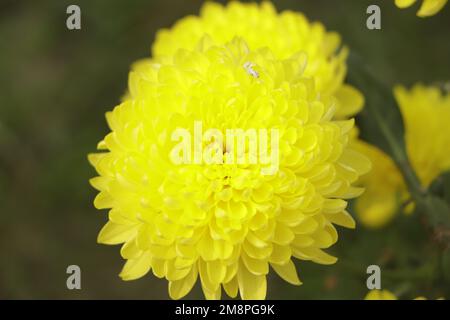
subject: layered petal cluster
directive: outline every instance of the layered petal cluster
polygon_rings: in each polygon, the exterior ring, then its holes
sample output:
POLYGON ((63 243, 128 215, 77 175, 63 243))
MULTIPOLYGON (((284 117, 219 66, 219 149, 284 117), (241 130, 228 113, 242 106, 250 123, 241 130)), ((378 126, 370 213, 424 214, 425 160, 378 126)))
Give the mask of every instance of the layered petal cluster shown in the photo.
POLYGON ((280 59, 278 54, 266 48, 253 50, 243 39, 236 39, 225 45, 206 36, 192 49, 181 49, 156 61, 148 61, 129 74, 129 98, 106 115, 111 132, 99 143, 100 152, 88 157, 100 176, 91 180, 92 185, 100 191, 94 202, 97 209, 109 209, 109 220, 99 234, 98 241, 105 244, 122 244, 121 255, 127 261, 120 275, 125 280, 137 279, 152 271, 154 275, 169 280, 169 295, 176 300, 185 296, 199 279, 206 299, 219 299, 223 288, 230 297, 239 295, 244 299, 263 299, 266 295, 266 277, 270 267, 285 280, 296 285, 300 284, 292 257, 322 264, 333 264, 337 259, 324 251, 337 241, 338 235, 334 225, 354 228, 354 219, 346 212, 347 199, 358 196, 362 190, 352 185, 371 166, 366 158, 348 146, 353 120, 334 121, 335 108, 331 99, 325 99, 316 88, 314 79, 305 74, 305 59, 296 54, 280 59), (276 128, 279 132, 279 170, 271 175, 261 175, 261 164, 175 164, 169 156, 176 143, 170 137, 176 128, 186 128, 193 134, 195 121, 202 121, 203 129, 216 128, 223 131, 230 128, 276 128))
MULTIPOLYGON (((401 86, 394 88, 394 94, 399 105, 405 126, 405 139, 408 156, 412 166, 418 176, 423 187, 428 187, 433 180, 445 171, 450 169, 450 154, 447 149, 450 144, 450 128, 447 123, 450 118, 450 94, 442 92, 440 88, 436 87, 417 84, 410 91, 401 86)), ((410 198, 408 191, 400 172, 391 159, 384 153, 374 146, 358 141, 357 148, 371 159, 373 166, 373 170, 362 178, 362 183, 366 188, 366 192, 356 201, 356 210, 362 223, 371 227, 379 227, 385 225, 399 210, 401 204, 410 198)))
MULTIPOLYGON (((423 0, 423 2, 417 14, 420 17, 428 17, 436 14, 441 10, 442 10, 448 1, 449 0, 423 0)), ((411 6, 418 1, 416 0, 395 0, 395 4, 400 8, 407 8, 411 6)))
POLYGON ((158 32, 152 48, 152 54, 153 58, 173 55, 180 48, 193 49, 198 41, 207 33, 216 43, 223 44, 237 36, 245 39, 251 50, 268 47, 278 59, 284 59, 290 57, 299 52, 305 53, 308 58, 308 63, 304 72, 305 76, 314 77, 317 89, 323 94, 323 99, 332 96, 336 97, 336 118, 348 118, 356 114, 363 106, 364 100, 362 94, 354 88, 344 83, 347 70, 346 61, 348 50, 342 46, 339 34, 327 31, 321 22, 312 23, 301 13, 290 11, 278 13, 270 2, 257 3, 241 3, 237 1, 230 1, 226 6, 208 1, 203 6, 199 16, 189 16, 180 20, 170 29, 163 29, 158 32))

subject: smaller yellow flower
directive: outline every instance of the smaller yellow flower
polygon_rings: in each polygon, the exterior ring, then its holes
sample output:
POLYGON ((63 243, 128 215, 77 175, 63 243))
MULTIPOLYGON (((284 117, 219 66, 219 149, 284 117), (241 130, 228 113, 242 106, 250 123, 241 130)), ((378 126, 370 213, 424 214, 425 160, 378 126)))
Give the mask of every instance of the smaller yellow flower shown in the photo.
POLYGON ((373 290, 369 291, 365 298, 365 300, 397 300, 397 297, 391 292, 387 290, 373 290))
MULTIPOLYGON (((442 93, 440 88, 416 85, 409 91, 402 87, 395 88, 394 94, 400 108, 405 126, 405 139, 408 156, 412 166, 424 188, 428 187, 434 179, 444 172, 450 169, 450 154, 447 149, 450 144, 450 128, 447 123, 450 118, 450 93, 442 93)), ((367 191, 356 201, 355 208, 361 222, 368 227, 381 227, 391 220, 401 205, 410 198, 408 191, 402 176, 392 159, 378 148, 359 140, 355 140, 355 148, 372 160, 372 172, 362 177, 361 182, 367 191)))
MULTIPOLYGON (((417 14, 420 17, 428 17, 437 14, 446 4, 448 0, 424 0, 417 14)), ((395 4, 400 8, 406 8, 411 6, 417 1, 415 0, 395 0, 395 4)))
POLYGON ((365 192, 361 195, 360 200, 356 201, 355 206, 355 210, 361 223, 368 227, 376 228, 386 225, 393 217, 402 201, 405 201, 408 195, 406 191, 406 186, 400 173, 392 159, 379 149, 361 140, 354 140, 355 148, 372 160, 373 172, 366 175, 361 178, 361 182, 366 188, 365 192))

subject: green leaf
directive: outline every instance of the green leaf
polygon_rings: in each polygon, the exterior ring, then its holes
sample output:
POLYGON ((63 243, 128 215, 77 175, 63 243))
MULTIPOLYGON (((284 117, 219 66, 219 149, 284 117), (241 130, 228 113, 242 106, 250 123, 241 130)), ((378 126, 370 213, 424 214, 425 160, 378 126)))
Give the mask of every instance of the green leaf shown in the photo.
POLYGON ((403 119, 399 108, 390 88, 387 87, 370 72, 363 61, 357 55, 350 55, 349 62, 349 70, 348 74, 349 82, 362 91, 365 97, 366 101, 364 109, 360 112, 356 118, 360 133, 362 139, 378 147, 393 158, 406 158, 406 151, 404 139, 404 128, 403 119))

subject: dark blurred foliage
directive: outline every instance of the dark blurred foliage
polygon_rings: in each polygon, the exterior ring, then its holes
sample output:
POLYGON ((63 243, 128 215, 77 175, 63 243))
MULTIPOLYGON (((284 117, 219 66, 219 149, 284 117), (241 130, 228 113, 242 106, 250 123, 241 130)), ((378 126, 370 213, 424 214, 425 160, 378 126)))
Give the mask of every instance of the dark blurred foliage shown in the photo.
MULTIPOLYGON (((95 150, 96 144, 108 131, 103 114, 114 107, 125 90, 129 65, 137 59, 148 56, 157 29, 170 26, 181 17, 198 12, 201 1, 186 0, 150 1, 140 0, 118 1, 83 0, 77 1, 58 0, 28 1, 0 0, 0 298, 65 298, 168 299, 166 280, 157 279, 150 275, 134 282, 124 282, 117 277, 123 264, 118 247, 99 246, 95 241, 98 232, 107 219, 106 213, 95 210, 91 204, 96 193, 87 182, 95 173, 86 161, 86 155, 95 150), (82 31, 68 31, 65 25, 66 9, 69 4, 78 4, 82 11, 82 31), (82 291, 66 290, 66 267, 75 263, 82 268, 82 291)), ((340 239, 331 251, 339 256, 339 262, 332 266, 322 266, 306 262, 296 263, 304 286, 294 287, 271 274, 267 298, 278 299, 362 299, 366 293, 366 267, 372 263, 382 266, 382 285, 408 299, 421 295, 431 298, 442 296, 450 297, 450 289, 440 280, 442 268, 437 250, 418 217, 400 215, 388 227, 374 232, 359 225, 355 231, 340 230, 340 239)), ((398 10, 391 0, 276 0, 277 8, 303 11, 311 20, 320 20, 330 29, 340 32, 346 44, 355 52, 390 86, 397 83, 409 85, 417 81, 428 83, 449 80, 450 60, 450 6, 433 18, 420 19, 415 16, 417 6, 407 10, 398 10), (366 27, 366 9, 369 4, 379 4, 382 9, 382 31, 369 31, 366 27)), ((187 298, 203 298, 198 286, 187 298)))

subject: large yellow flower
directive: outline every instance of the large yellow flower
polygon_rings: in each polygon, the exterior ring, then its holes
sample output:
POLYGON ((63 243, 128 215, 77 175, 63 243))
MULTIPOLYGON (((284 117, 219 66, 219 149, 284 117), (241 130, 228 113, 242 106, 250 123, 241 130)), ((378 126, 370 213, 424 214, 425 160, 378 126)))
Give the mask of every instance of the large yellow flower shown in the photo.
POLYGON ((205 296, 209 299, 220 299, 222 286, 232 298, 239 294, 244 299, 263 299, 266 295, 266 277, 270 265, 284 280, 297 285, 301 284, 291 257, 332 265, 337 259, 322 251, 337 242, 337 232, 333 224, 354 228, 354 221, 346 211, 346 199, 358 196, 362 190, 351 185, 370 168, 366 158, 348 147, 349 132, 353 126, 353 120, 333 121, 334 107, 329 100, 322 101, 314 81, 303 73, 305 60, 296 55, 282 59, 267 49, 250 50, 243 40, 237 39, 226 45, 217 45, 207 36, 192 50, 181 49, 155 63, 149 62, 130 74, 128 99, 106 115, 111 131, 98 145, 103 152, 90 155, 89 159, 100 175, 90 181, 100 192, 93 203, 99 209, 110 208, 109 221, 99 234, 98 241, 105 244, 123 244, 121 254, 127 261, 120 275, 125 280, 137 279, 152 270, 153 274, 169 281, 169 295, 175 299, 185 297, 199 277, 205 296), (175 164, 169 156, 175 144, 170 135, 178 128, 188 128, 192 133, 194 121, 201 121, 204 129, 215 128, 223 131, 229 128, 276 128, 279 132, 279 169, 274 175, 261 175, 261 164, 175 164))
POLYGON ((265 2, 261 4, 232 1, 224 7, 220 4, 208 1, 203 6, 199 16, 189 16, 180 20, 170 29, 163 29, 158 32, 152 48, 153 59, 173 54, 180 48, 193 49, 198 41, 207 33, 217 43, 223 44, 238 36, 244 38, 252 50, 267 47, 280 59, 291 57, 296 53, 305 52, 309 60, 303 75, 314 77, 317 89, 322 93, 324 99, 333 95, 338 99, 335 101, 337 109, 336 118, 348 118, 358 112, 363 107, 363 96, 351 86, 343 83, 346 75, 346 59, 349 51, 345 48, 341 49, 341 40, 339 34, 327 31, 321 23, 310 23, 304 15, 298 12, 286 11, 278 13, 270 2, 265 2))
MULTIPOLYGON (((438 87, 426 87, 422 85, 416 85, 409 91, 402 87, 395 88, 394 93, 400 107, 405 125, 405 139, 408 156, 415 171, 418 176, 423 187, 428 187, 437 176, 450 168, 450 154, 448 150, 450 143, 450 128, 448 124, 450 117, 450 94, 444 94, 438 87)), ((408 200, 409 196, 406 186, 398 169, 391 159, 379 149, 371 145, 361 142, 357 142, 359 150, 364 153, 372 160, 373 170, 362 178, 362 182, 366 189, 365 193, 357 200, 356 209, 361 221, 368 226, 375 227, 382 226, 390 220, 399 209, 401 203, 408 200)))
MULTIPOLYGON (((420 17, 426 17, 434 15, 440 11, 446 4, 448 0, 423 0, 423 2, 417 14, 420 17)), ((395 4, 400 8, 406 8, 412 6, 418 0, 395 0, 395 4)))

